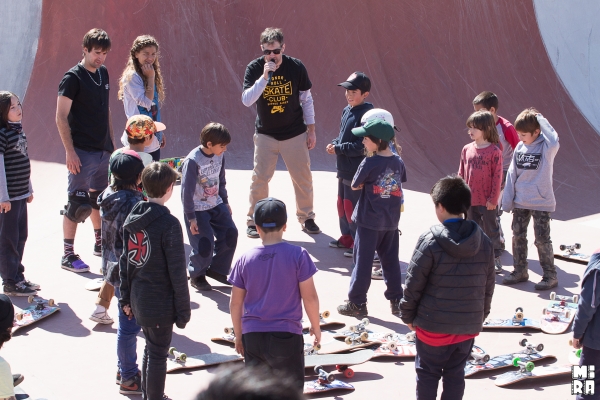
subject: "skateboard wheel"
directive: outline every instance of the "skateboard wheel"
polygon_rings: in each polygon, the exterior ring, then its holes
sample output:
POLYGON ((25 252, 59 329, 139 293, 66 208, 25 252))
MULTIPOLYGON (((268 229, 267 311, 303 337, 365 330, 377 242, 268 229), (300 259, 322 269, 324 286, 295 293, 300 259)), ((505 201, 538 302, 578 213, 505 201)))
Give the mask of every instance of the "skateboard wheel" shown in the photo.
POLYGON ((346 378, 352 378, 354 375, 354 371, 352 369, 348 368, 349 369, 346 369, 343 373, 346 378))
POLYGON ((23 316, 23 314, 21 313, 17 313, 15 316, 17 320, 20 320, 18 321, 22 320, 23 316))
POLYGON ((580 358, 582 350, 581 349, 577 349, 575 353, 576 357, 579 358, 580 358))
POLYGON ((525 337, 524 339, 523 339, 519 342, 520 346, 525 347, 527 345, 528 341, 525 337))
POLYGON ((234 330, 233 331, 233 327, 228 327, 224 328, 225 335, 226 334, 233 334, 234 330))
POLYGON ((525 366, 526 371, 530 372, 535 368, 535 364, 532 362, 530 361, 526 363, 525 366))
POLYGON ((573 303, 578 303, 579 297, 579 295, 574 295, 573 298, 573 303))
POLYGON ((366 326, 367 324, 368 326, 370 322, 368 318, 363 318, 361 322, 366 326))
POLYGON ((573 345, 573 340, 571 339, 570 338, 568 342, 570 347, 571 346, 573 345))
POLYGON ((176 348, 174 347, 170 347, 168 352, 170 355, 174 355, 174 351, 176 351, 176 348))
POLYGON ((322 366, 320 365, 318 365, 314 367, 314 372, 318 374, 319 374, 320 370, 322 370, 322 366))
POLYGON ((335 379, 335 377, 333 373, 328 373, 327 376, 327 381, 329 382, 333 382, 335 379))
POLYGON ((351 337, 347 337, 345 338, 345 342, 347 345, 351 345, 352 343, 353 342, 351 337))
POLYGON ((522 307, 517 307, 515 311, 516 312, 522 312, 524 311, 522 307))
POLYGON ((544 345, 540 343, 540 344, 537 345, 536 348, 537 351, 543 351, 544 347, 544 345))
POLYGON ((393 351, 397 348, 397 346, 395 342, 391 342, 388 344, 388 348, 393 351))
POLYGON ((563 245, 560 245, 559 247, 561 251, 567 250, 566 249, 567 246, 563 245))
POLYGON ((55 304, 54 299, 49 299, 48 301, 48 305, 49 307, 53 307, 55 304))
POLYGON ((183 362, 185 362, 187 358, 187 355, 185 353, 181 353, 179 356, 179 359, 183 362))
POLYGON ((324 311, 322 314, 322 318, 329 318, 330 314, 330 312, 328 311, 324 311))
POLYGON ((362 332, 360 336, 360 338, 362 341, 366 341, 368 338, 368 332, 362 332))
POLYGON ((486 363, 489 362, 490 358, 491 357, 487 354, 483 357, 482 361, 486 363))
POLYGON ((524 315, 522 311, 518 312, 516 312, 515 315, 515 319, 521 321, 524 317, 524 315))
POLYGON ((352 332, 356 332, 357 328, 357 327, 353 325, 349 327, 349 330, 352 332))
POLYGON ((548 313, 548 312, 547 308, 543 308, 542 313, 544 315, 548 313))
POLYGON ((319 351, 321 348, 321 344, 317 344, 316 346, 313 346, 313 349, 319 351))
POLYGON ((581 244, 579 243, 575 243, 575 247, 576 249, 580 249, 581 248, 581 244))
POLYGON ((28 303, 33 303, 34 299, 34 297, 35 296, 31 295, 29 296, 28 297, 28 303))
POLYGON ((565 313, 565 318, 570 318, 570 314, 571 316, 570 310, 566 310, 565 313))
POLYGON ((551 292, 550 295, 550 300, 555 300, 556 296, 556 292, 551 292))
POLYGON ((518 357, 514 357, 516 358, 513 358, 512 362, 513 366, 517 367, 519 366, 520 358, 518 357))

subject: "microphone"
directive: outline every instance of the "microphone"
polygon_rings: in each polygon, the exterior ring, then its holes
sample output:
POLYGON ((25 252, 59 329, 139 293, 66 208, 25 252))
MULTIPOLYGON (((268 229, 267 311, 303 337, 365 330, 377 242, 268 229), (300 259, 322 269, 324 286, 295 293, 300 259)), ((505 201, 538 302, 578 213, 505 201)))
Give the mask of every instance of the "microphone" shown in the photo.
MULTIPOLYGON (((268 74, 268 83, 270 83, 270 81, 273 75, 274 71, 269 71, 268 74)), ((271 62, 272 62, 276 61, 273 59, 268 60, 271 62)))

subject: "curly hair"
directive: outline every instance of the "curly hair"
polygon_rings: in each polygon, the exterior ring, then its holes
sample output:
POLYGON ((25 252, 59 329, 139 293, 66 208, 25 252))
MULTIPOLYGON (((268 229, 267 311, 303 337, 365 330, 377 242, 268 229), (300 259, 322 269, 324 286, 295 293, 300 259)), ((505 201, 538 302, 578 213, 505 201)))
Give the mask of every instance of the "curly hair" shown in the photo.
POLYGON ((136 54, 147 47, 155 47, 157 51, 157 55, 154 61, 153 66, 155 70, 155 83, 158 94, 159 103, 163 104, 165 97, 165 91, 159 61, 159 45, 156 39, 149 35, 141 35, 134 40, 126 66, 119 81, 119 89, 118 96, 119 100, 123 100, 124 91, 124 87, 131 79, 135 71, 141 77, 145 86, 148 84, 147 79, 143 73, 139 62, 136 57, 136 54))

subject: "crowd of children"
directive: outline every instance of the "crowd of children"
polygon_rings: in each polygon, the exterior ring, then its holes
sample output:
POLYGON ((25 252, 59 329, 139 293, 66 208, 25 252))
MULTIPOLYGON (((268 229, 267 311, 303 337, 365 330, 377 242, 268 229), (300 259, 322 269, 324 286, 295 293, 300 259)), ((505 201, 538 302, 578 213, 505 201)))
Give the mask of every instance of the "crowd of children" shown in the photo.
MULTIPOLYGON (((407 271, 405 290, 402 285, 399 257, 399 224, 403 202, 402 184, 408 179, 400 148, 395 144, 395 126, 382 109, 366 119, 367 113, 375 111, 373 104, 366 102, 372 83, 365 73, 356 71, 342 84, 348 105, 343 109, 339 134, 326 148, 327 154, 336 155, 338 190, 337 207, 341 236, 328 245, 349 251, 354 260, 348 298, 338 309, 339 314, 360 317, 367 315, 367 293, 372 279, 382 278, 386 285, 385 296, 393 313, 416 332, 417 398, 435 398, 439 379, 443 376, 444 396, 461 399, 464 389, 464 367, 473 343, 490 311, 496 273, 502 273, 500 258, 505 246, 499 218, 503 211, 512 213, 514 271, 503 278, 506 285, 527 281, 527 226, 533 216, 536 245, 544 276, 535 288, 541 291, 558 286, 549 222, 556 205, 552 185, 553 163, 559 147, 558 134, 536 109, 523 110, 513 125, 498 115, 498 97, 490 92, 482 92, 472 101, 475 111, 466 121, 471 142, 461 152, 458 174, 440 179, 430 191, 439 223, 420 236, 407 271), (376 274, 371 270, 377 255, 382 269, 376 274)), ((165 205, 172 195, 178 175, 169 165, 157 162, 165 128, 152 110, 153 102, 137 106, 134 101, 146 89, 156 102, 164 95, 160 70, 150 70, 157 62, 157 53, 141 51, 159 47, 152 37, 141 37, 133 46, 119 97, 132 108, 123 135, 128 145, 111 153, 107 186, 96 198, 101 218, 101 252, 104 279, 91 320, 108 325, 114 320, 107 314, 113 295, 119 299, 116 378, 121 394, 141 394, 147 399, 165 399, 164 388, 167 356, 174 325, 183 329, 191 317, 188 273, 191 286, 201 291, 212 290, 206 276, 232 286, 230 312, 236 336, 235 348, 249 366, 265 366, 287 372, 291 385, 301 389, 304 378, 302 303, 309 318, 315 346, 320 342, 319 301, 312 277, 318 270, 305 249, 282 241, 287 225, 286 204, 271 197, 257 201, 252 218, 262 242, 233 261, 238 235, 227 197, 224 154, 232 137, 225 126, 211 121, 200 132, 200 144, 185 157, 181 169, 181 194, 185 225, 191 248, 187 266, 181 224, 165 205), (146 340, 141 369, 137 364, 136 337, 141 329, 146 340)), ((5 296, 33 295, 40 286, 25 279, 22 260, 27 234, 27 205, 33 198, 26 137, 21 128, 22 111, 18 96, 0 91, 0 271, 5 296)), ((580 306, 574 329, 574 347, 583 346, 586 363, 598 362, 599 346, 593 335, 583 333, 600 329, 595 319, 598 258, 595 254, 584 276, 580 306)), ((0 294, 0 343, 9 340, 13 311, 9 298, 0 294)), ((0 398, 10 396, 10 366, 0 357, 0 398)))

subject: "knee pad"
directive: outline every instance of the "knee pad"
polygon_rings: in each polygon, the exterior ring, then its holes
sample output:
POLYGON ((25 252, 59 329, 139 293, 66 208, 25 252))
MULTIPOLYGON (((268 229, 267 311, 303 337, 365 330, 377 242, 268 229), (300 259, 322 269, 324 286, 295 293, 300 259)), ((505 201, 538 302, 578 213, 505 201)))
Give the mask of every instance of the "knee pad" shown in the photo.
POLYGON ((70 220, 76 223, 84 222, 86 218, 90 215, 92 211, 92 207, 90 203, 90 199, 88 193, 85 191, 76 191, 69 195, 68 202, 64 209, 60 213, 65 216, 70 220))
POLYGON ((97 200, 101 193, 100 191, 90 191, 89 194, 89 201, 92 208, 98 210, 100 209, 100 205, 98 204, 97 200))

